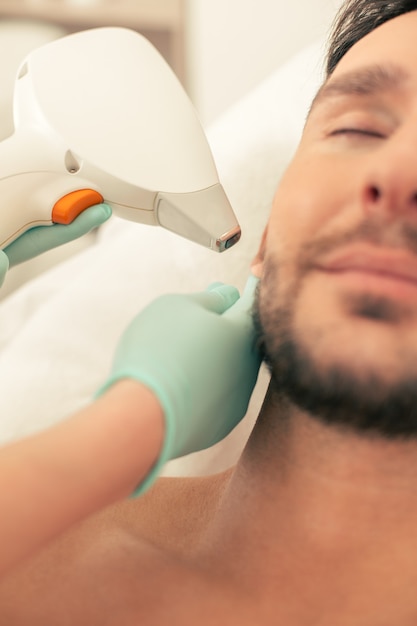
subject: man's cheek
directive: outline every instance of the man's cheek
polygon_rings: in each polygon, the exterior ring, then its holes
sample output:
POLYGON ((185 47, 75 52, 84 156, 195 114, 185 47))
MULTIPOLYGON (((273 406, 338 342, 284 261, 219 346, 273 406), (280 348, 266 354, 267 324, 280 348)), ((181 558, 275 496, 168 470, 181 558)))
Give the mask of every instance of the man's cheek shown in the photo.
POLYGON ((288 191, 284 187, 276 199, 276 203, 270 221, 270 231, 276 235, 275 244, 278 248, 280 254, 287 256, 301 250, 304 243, 310 241, 323 227, 327 218, 325 200, 312 193, 311 189, 308 191, 298 185, 299 189, 288 191))
POLYGON ((346 324, 348 321, 343 301, 334 285, 317 271, 308 271, 299 281, 293 301, 293 330, 302 341, 319 348, 325 338, 329 338, 337 351, 337 337, 346 339, 344 330, 350 330, 351 323, 346 324))

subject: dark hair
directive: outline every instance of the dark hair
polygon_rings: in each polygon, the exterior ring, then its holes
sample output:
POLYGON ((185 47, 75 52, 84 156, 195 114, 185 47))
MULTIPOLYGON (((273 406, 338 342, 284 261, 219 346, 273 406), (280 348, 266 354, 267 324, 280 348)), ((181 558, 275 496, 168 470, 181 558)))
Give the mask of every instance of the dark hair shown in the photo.
POLYGON ((326 61, 326 77, 330 76, 340 60, 355 43, 382 24, 398 16, 417 9, 417 0, 346 0, 339 11, 330 35, 326 61))

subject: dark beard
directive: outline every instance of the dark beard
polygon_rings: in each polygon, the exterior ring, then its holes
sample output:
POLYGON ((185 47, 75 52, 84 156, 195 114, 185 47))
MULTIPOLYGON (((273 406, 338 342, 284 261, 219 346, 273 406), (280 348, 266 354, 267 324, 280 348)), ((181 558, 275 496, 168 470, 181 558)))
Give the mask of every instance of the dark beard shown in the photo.
MULTIPOLYGON (((297 283, 285 297, 285 303, 279 304, 272 285, 277 284, 278 267, 266 266, 265 280, 268 287, 262 300, 258 294, 253 313, 259 348, 271 373, 271 391, 290 401, 293 406, 302 410, 323 423, 359 433, 393 439, 415 438, 417 434, 417 376, 412 371, 410 376, 389 385, 376 373, 359 374, 351 367, 335 363, 327 366, 318 363, 295 334, 293 328, 293 314, 304 279, 309 270, 307 264, 301 265, 297 283)), ((395 319, 397 312, 385 300, 368 296, 350 303, 352 311, 361 316, 383 323, 395 319)))

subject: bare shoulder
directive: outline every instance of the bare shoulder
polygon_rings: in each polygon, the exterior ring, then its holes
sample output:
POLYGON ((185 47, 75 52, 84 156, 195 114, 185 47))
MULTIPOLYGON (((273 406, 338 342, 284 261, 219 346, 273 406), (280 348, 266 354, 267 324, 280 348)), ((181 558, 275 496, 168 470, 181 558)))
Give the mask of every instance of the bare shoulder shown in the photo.
POLYGON ((219 474, 201 477, 179 478, 162 478, 147 492, 139 498, 133 498, 112 506, 93 517, 85 525, 97 530, 116 526, 142 540, 162 549, 180 551, 189 547, 192 542, 197 541, 217 509, 218 503, 231 474, 230 470, 219 474))
POLYGON ((110 608, 116 614, 131 609, 136 611, 138 603, 146 614, 146 603, 157 607, 160 584, 173 589, 183 580, 195 580, 191 559, 192 550, 215 511, 229 474, 228 472, 216 476, 193 478, 162 478, 143 497, 130 499, 107 508, 79 524, 53 542, 12 574, 0 582, 0 623, 41 625, 59 625, 63 610, 76 624, 78 619, 86 619, 91 610, 91 624, 103 624, 102 618, 110 608), (82 606, 82 614, 77 613, 82 606))

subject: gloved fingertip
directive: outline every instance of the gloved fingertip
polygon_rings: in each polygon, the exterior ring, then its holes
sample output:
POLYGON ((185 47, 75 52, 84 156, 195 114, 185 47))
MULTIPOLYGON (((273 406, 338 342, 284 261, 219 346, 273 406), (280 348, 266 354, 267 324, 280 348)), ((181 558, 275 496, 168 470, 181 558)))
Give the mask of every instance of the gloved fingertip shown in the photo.
POLYGON ((102 204, 94 205, 87 210, 91 213, 95 215, 96 219, 101 221, 102 222, 103 222, 110 218, 112 214, 112 210, 110 206, 106 203, 100 203, 102 204))
POLYGON ((2 249, 1 251, 0 249, 0 288, 3 283, 8 269, 9 269, 9 260, 7 256, 2 249))
POLYGON ((9 260, 7 255, 4 250, 0 249, 0 263, 1 267, 5 267, 7 272, 7 270, 9 266, 9 260))
POLYGON ((104 202, 100 204, 92 205, 80 213, 76 219, 72 223, 74 226, 74 228, 79 227, 85 229, 87 225, 89 228, 98 226, 105 222, 112 214, 112 210, 110 206, 104 202))
POLYGON ((239 292, 237 288, 231 285, 222 284, 221 282, 216 285, 214 284, 210 289, 210 293, 215 294, 221 298, 221 312, 223 312, 230 308, 240 297, 239 292))
MULTIPOLYGON (((112 214, 112 210, 110 206, 105 203, 92 205, 81 212, 72 223, 63 227, 62 237, 70 241, 71 240, 79 237, 100 226, 109 219, 112 214)), ((59 224, 54 226, 55 231, 58 232, 58 227, 62 225, 59 224)))
POLYGON ((112 210, 110 206, 106 203, 103 203, 99 205, 106 219, 110 218, 112 214, 112 210))
POLYGON ((242 298, 245 299, 247 298, 253 300, 257 287, 259 283, 259 278, 255 276, 255 275, 251 273, 248 278, 245 286, 243 291, 242 298))
POLYGON ((224 283, 220 282, 212 282, 206 289, 206 291, 211 291, 215 290, 224 285, 224 283))
POLYGON ((243 312, 249 312, 252 308, 255 298, 257 288, 259 281, 257 277, 252 274, 250 274, 248 278, 241 297, 238 301, 235 306, 228 311, 228 314, 233 315, 238 315, 243 312))

